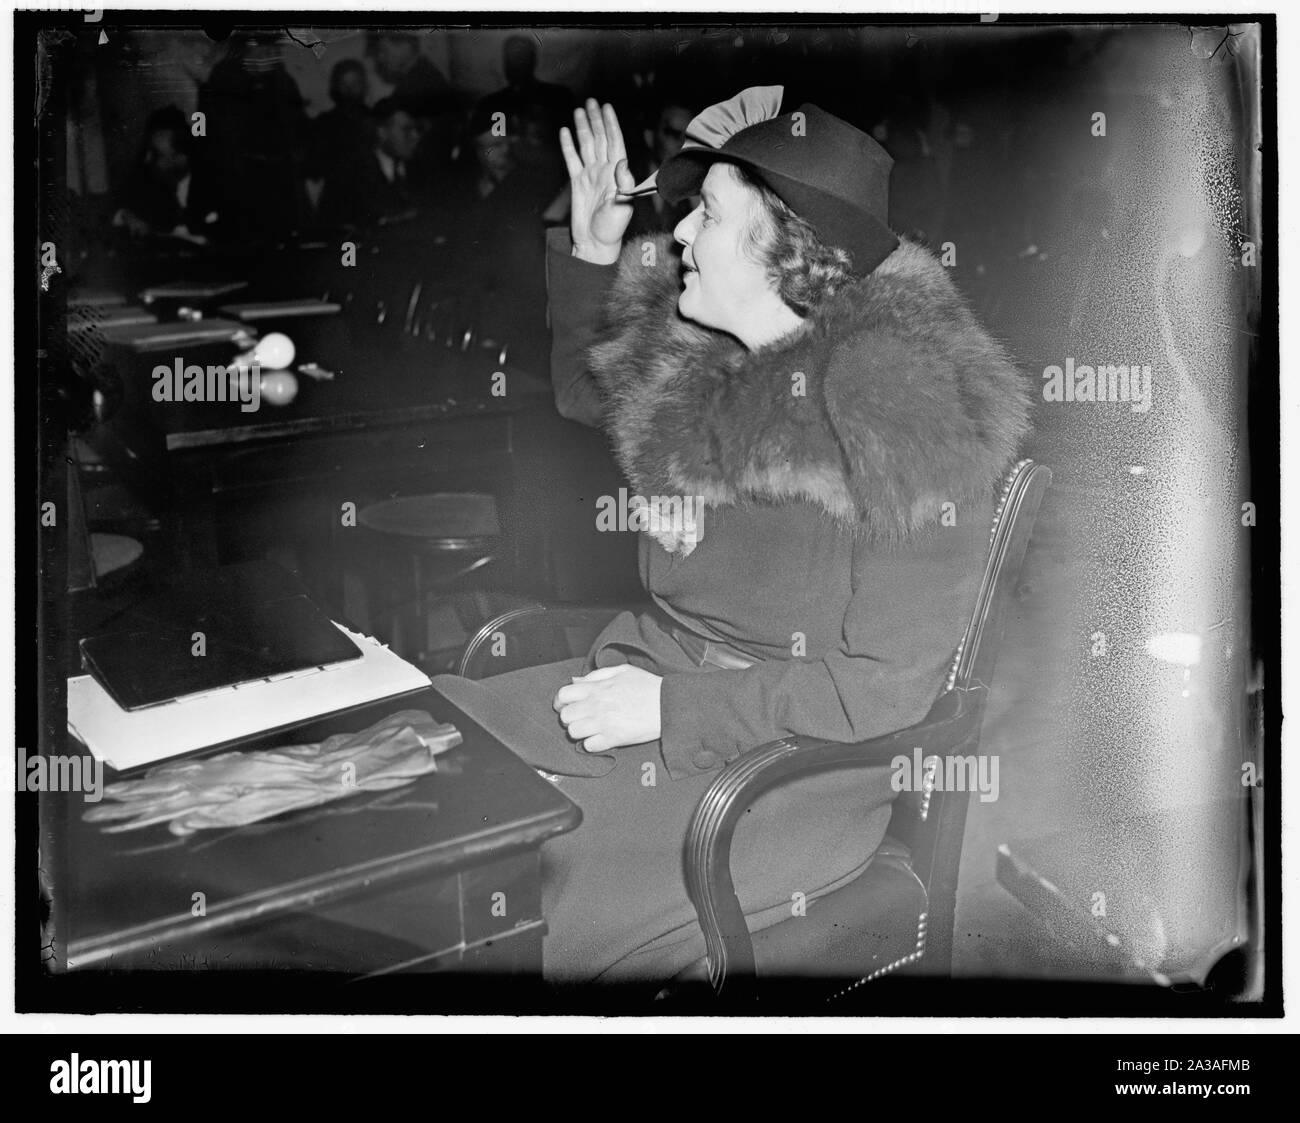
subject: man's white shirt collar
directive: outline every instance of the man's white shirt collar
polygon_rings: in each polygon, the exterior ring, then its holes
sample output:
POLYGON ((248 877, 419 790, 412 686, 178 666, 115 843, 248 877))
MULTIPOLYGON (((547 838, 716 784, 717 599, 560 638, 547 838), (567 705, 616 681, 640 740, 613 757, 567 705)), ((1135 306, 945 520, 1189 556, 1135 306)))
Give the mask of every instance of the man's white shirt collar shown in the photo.
POLYGON ((403 172, 403 168, 396 160, 381 149, 376 148, 374 152, 385 178, 390 184, 394 183, 403 172))

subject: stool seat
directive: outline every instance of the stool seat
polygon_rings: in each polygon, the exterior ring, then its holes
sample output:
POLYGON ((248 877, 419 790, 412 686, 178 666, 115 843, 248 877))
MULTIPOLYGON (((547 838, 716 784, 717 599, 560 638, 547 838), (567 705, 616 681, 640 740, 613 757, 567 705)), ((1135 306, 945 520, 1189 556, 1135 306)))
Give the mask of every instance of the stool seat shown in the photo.
POLYGON ((142 543, 135 539, 122 535, 95 532, 90 535, 91 554, 96 578, 101 578, 129 566, 141 557, 144 551, 142 543))
POLYGON ((367 506, 358 513, 358 523, 373 533, 396 538, 403 549, 434 553, 478 550, 490 545, 501 535, 495 500, 490 494, 445 492, 394 498, 367 506))
POLYGON ((497 564, 503 542, 494 495, 472 492, 438 492, 387 499, 368 505, 357 514, 357 527, 363 534, 357 544, 370 556, 359 559, 368 576, 363 582, 369 620, 373 612, 376 631, 398 654, 425 668, 440 670, 449 667, 463 641, 492 614, 482 582, 497 564))

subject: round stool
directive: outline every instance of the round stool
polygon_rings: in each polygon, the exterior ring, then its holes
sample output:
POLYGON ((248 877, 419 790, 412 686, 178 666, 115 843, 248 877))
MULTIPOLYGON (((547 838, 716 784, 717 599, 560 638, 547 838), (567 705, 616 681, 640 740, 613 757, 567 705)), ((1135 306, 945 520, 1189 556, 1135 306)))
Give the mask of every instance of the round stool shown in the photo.
POLYGON ((123 535, 95 532, 90 534, 91 554, 96 578, 102 578, 130 566, 140 558, 144 551, 143 546, 138 540, 123 535))
MULTIPOLYGON (((366 531, 367 545, 399 561, 410 576, 410 588, 380 598, 387 639, 402 656, 419 663, 429 654, 429 616, 425 606, 428 597, 448 598, 461 591, 465 580, 495 562, 501 535, 495 500, 490 494, 445 492, 394 498, 366 506, 357 515, 358 526, 366 531)), ((448 643, 433 650, 457 649, 468 635, 448 634, 448 643)), ((478 613, 486 618, 488 611, 480 590, 471 590, 478 613)))

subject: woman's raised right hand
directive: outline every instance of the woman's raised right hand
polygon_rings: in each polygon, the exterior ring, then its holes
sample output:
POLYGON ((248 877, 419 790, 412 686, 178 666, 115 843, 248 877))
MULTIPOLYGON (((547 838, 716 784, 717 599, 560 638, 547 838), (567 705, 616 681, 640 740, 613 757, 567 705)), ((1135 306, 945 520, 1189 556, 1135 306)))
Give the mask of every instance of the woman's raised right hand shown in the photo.
POLYGON ((619 192, 628 192, 636 185, 627 163, 624 141, 617 117, 611 105, 599 106, 594 99, 588 99, 585 106, 574 110, 576 141, 568 128, 560 129, 560 143, 571 185, 571 232, 576 257, 599 264, 613 264, 618 260, 624 235, 633 215, 632 202, 618 197, 619 192))

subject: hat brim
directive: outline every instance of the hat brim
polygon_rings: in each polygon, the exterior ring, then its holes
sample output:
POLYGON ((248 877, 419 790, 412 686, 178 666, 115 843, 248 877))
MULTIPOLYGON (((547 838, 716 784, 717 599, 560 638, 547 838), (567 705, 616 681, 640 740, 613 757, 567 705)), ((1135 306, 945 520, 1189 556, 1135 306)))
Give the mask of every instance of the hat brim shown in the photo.
POLYGON ((727 155, 716 150, 701 148, 682 149, 667 160, 658 170, 654 178, 654 186, 662 198, 671 205, 675 205, 698 193, 711 166, 718 161, 743 162, 730 160, 727 155))
POLYGON ((874 215, 860 208, 847 206, 843 200, 810 184, 793 179, 743 155, 710 149, 694 148, 681 150, 658 169, 655 187, 668 204, 675 205, 698 193, 710 169, 717 163, 728 163, 745 168, 761 180, 798 215, 810 224, 825 243, 845 250, 852 257, 854 272, 865 275, 875 269, 899 244, 897 235, 874 215))

